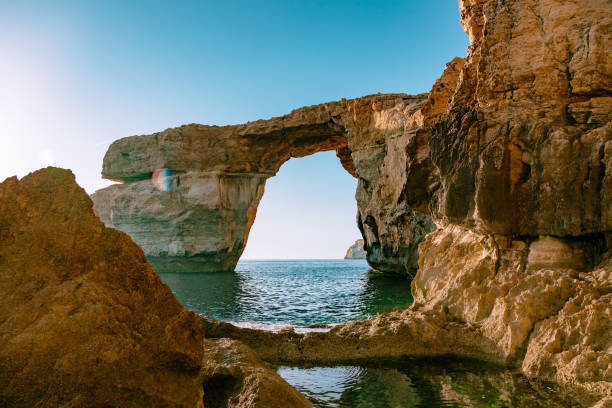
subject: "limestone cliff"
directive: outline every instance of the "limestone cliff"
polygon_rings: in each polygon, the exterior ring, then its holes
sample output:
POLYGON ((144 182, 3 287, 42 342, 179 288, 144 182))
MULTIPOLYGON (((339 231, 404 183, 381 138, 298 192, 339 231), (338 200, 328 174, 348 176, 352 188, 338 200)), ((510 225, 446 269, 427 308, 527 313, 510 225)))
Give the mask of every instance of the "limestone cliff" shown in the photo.
POLYGON ((198 317, 180 305, 168 287, 146 262, 143 251, 124 233, 105 227, 94 214, 92 202, 67 170, 48 168, 28 175, 20 181, 13 177, 0 183, 0 289, 0 406, 21 407, 217 407, 267 407, 310 406, 306 399, 263 365, 251 350, 235 341, 206 339, 202 334, 198 317))
POLYGON ((98 191, 92 195, 95 213, 109 226, 117 228, 129 234, 141 247, 157 271, 204 271, 233 270, 246 242, 249 230, 255 217, 255 212, 264 190, 265 176, 246 174, 222 174, 211 172, 188 171, 167 177, 175 184, 171 191, 160 190, 149 179, 117 185, 98 191))
POLYGON ((350 246, 345 255, 344 259, 366 259, 367 254, 364 248, 364 240, 362 239, 358 239, 360 240, 356 240, 354 244, 350 246))
POLYGON ((610 1, 591 0, 581 1, 525 0, 512 2, 467 0, 461 2, 462 23, 471 40, 466 63, 447 111, 434 126, 430 143, 432 160, 440 173, 440 187, 431 206, 436 218, 482 232, 516 236, 552 235, 559 237, 578 237, 612 230, 610 156, 612 104, 612 63, 609 58, 612 9, 610 1))

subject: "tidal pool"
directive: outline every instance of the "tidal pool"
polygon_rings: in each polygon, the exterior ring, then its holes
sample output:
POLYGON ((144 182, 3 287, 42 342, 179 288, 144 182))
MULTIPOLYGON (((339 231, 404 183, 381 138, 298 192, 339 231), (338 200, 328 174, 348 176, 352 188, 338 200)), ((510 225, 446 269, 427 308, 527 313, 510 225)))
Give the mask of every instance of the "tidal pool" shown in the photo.
MULTIPOLYGON (((303 260, 275 261, 240 261, 234 273, 161 273, 162 280, 169 285, 180 302, 192 311, 243 326, 273 330, 288 326, 297 327, 297 331, 312 330, 303 327, 315 324, 333 324, 370 318, 382 313, 408 307, 412 302, 409 280, 372 274, 365 260, 303 260)), ((550 385, 530 381, 518 372, 476 362, 438 360, 410 360, 400 363, 356 366, 314 367, 276 367, 280 375, 309 398, 316 407, 383 407, 388 408, 425 407, 583 407, 592 402, 588 397, 569 394, 550 385)))
POLYGON ((436 360, 415 360, 386 365, 317 367, 296 367, 282 366, 277 368, 278 373, 288 382, 307 396, 316 407, 330 408, 335 407, 367 408, 382 407, 390 408, 471 407, 491 408, 496 407, 528 408, 577 407, 589 406, 594 401, 587 396, 569 394, 553 385, 530 381, 518 372, 477 362, 465 361, 446 361, 437 358, 436 360))

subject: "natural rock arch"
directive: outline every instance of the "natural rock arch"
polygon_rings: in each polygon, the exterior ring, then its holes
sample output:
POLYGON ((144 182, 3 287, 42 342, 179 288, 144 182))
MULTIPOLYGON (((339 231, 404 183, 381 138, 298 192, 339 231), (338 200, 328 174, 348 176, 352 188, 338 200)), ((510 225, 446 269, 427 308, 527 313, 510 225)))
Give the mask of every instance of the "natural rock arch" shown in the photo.
POLYGON ((356 196, 358 207, 357 222, 368 247, 368 260, 373 267, 388 272, 413 274, 417 267, 417 247, 426 234, 435 228, 429 216, 411 209, 404 196, 408 194, 426 203, 430 193, 429 160, 419 162, 417 157, 424 157, 418 132, 424 124, 422 110, 429 95, 379 94, 351 100, 343 100, 298 109, 285 116, 230 126, 186 125, 151 135, 127 137, 113 143, 105 155, 102 174, 106 178, 124 182, 98 191, 92 196, 97 214, 106 224, 127 232, 142 248, 159 270, 233 270, 245 246, 267 178, 275 175, 283 163, 293 157, 303 157, 321 151, 335 150, 344 168, 359 180, 356 196), (154 185, 161 169, 166 170, 167 188, 154 185), (409 185, 410 165, 421 180, 409 185), (408 229, 397 227, 398 223, 415 225, 408 229))

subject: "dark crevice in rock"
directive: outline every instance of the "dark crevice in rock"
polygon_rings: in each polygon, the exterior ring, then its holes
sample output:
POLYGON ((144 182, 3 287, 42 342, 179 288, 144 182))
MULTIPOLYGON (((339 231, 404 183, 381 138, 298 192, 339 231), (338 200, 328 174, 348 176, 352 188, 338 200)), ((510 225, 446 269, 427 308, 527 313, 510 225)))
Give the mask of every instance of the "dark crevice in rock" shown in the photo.
POLYGON ((239 380, 232 375, 224 374, 215 374, 204 381, 202 386, 204 394, 203 399, 204 407, 209 408, 224 408, 228 407, 230 397, 237 391, 239 384, 239 380))
POLYGON ((371 215, 367 215, 364 224, 367 226, 374 236, 376 241, 378 241, 379 237, 378 226, 377 226, 375 218, 371 215))
POLYGON ((153 172, 146 172, 148 173, 144 173, 127 177, 125 176, 124 176, 120 178, 111 178, 107 177, 107 179, 112 180, 114 180, 126 183, 131 183, 140 181, 149 180, 152 178, 153 172))

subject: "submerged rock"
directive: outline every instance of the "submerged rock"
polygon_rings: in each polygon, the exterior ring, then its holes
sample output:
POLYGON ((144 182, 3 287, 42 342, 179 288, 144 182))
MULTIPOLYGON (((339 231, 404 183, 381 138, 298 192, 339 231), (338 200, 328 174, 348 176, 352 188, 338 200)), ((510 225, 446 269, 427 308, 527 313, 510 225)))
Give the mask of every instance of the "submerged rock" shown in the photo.
POLYGON ((366 259, 367 254, 364 248, 364 240, 362 239, 358 239, 360 240, 356 240, 354 244, 350 246, 344 258, 345 259, 366 259))
POLYGON ((253 407, 310 406, 306 399, 267 368, 242 344, 204 338, 198 316, 182 307, 146 261, 144 253, 125 233, 107 227, 94 215, 92 202, 67 169, 47 168, 28 175, 21 180, 9 178, 0 185, 0 287, 0 405, 13 407, 102 406, 141 407, 208 407, 223 406, 229 400, 241 401, 228 405, 253 407), (210 384, 220 375, 231 380, 232 387, 211 388, 210 384))

